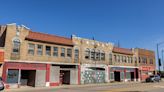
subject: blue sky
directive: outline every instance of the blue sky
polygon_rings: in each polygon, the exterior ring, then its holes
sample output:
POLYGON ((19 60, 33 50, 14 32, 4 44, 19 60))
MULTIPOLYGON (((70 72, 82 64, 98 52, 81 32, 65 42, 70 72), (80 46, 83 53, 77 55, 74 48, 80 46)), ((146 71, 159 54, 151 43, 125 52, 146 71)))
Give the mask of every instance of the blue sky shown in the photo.
MULTIPOLYGON (((152 50, 156 50, 156 43, 164 41, 164 0, 1 0, 0 7, 0 24, 12 23, 23 24, 35 31, 69 37, 73 34, 81 37, 90 38, 94 37, 95 39, 100 41, 116 43, 119 41, 122 47, 131 48, 139 47, 142 48, 147 48, 152 50)), ((160 51, 164 46, 164 45, 160 47, 160 51)))

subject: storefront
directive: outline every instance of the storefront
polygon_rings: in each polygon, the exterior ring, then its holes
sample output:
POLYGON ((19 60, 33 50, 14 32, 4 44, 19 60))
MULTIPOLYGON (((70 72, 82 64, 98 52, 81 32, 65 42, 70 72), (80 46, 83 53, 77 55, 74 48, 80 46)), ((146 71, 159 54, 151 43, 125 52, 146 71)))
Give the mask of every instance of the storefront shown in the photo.
POLYGON ((153 66, 141 66, 139 69, 140 73, 139 71, 141 81, 146 81, 144 80, 150 76, 150 75, 154 75, 155 73, 155 67, 153 66))
POLYGON ((6 62, 4 63, 3 72, 2 78, 6 85, 7 85, 6 88, 17 88, 21 87, 26 86, 34 87, 57 86, 65 84, 79 84, 80 77, 79 72, 79 65, 60 64, 56 64, 38 63, 13 62, 9 61, 11 62, 6 62))
POLYGON ((5 83, 7 88, 19 88, 21 86, 29 86, 33 87, 40 86, 45 86, 46 84, 47 70, 47 66, 46 64, 30 63, 26 63, 10 62, 5 62, 3 68, 3 73, 2 78, 5 83))
POLYGON ((81 66, 81 84, 88 84, 101 83, 105 83, 106 81, 106 80, 107 74, 106 76, 107 72, 106 74, 107 67, 104 65, 100 65, 98 66, 97 64, 97 66, 89 64, 84 64, 82 65, 81 66))
POLYGON ((120 82, 135 81, 139 80, 138 79, 138 68, 136 67, 128 67, 114 66, 110 66, 108 67, 109 71, 109 78, 110 82, 116 82, 114 81, 120 82))

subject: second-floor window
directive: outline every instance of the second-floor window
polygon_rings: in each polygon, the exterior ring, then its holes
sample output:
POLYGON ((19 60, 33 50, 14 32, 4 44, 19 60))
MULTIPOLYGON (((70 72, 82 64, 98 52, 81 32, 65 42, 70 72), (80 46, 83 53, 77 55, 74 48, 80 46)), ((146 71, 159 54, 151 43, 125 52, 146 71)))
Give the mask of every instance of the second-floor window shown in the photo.
POLYGON ((112 54, 109 54, 109 61, 112 61, 112 54))
POLYGON ((61 57, 65 57, 65 48, 61 48, 61 57))
POLYGON ((79 50, 77 49, 76 48, 74 54, 75 52, 75 57, 74 58, 76 59, 74 59, 76 63, 80 62, 79 61, 79 50))
POLYGON ((72 49, 68 48, 67 51, 67 57, 72 57, 72 49))
POLYGON ((96 60, 100 60, 100 51, 98 51, 100 50, 96 51, 95 55, 96 53, 96 60))
POLYGON ((149 63, 152 64, 153 64, 153 59, 150 59, 149 63))
POLYGON ((35 49, 35 44, 29 43, 28 46, 28 54, 30 55, 34 55, 35 49))
POLYGON ((90 59, 90 51, 91 50, 87 49, 85 51, 85 59, 90 59))
POLYGON ((101 52, 101 60, 103 60, 104 62, 105 58, 105 52, 101 52))
POLYGON ((19 39, 15 39, 14 41, 13 39, 13 51, 11 51, 15 54, 19 54, 20 52, 20 40, 19 39))
POLYGON ((95 60, 95 50, 91 50, 91 59, 94 60, 95 60))
POLYGON ((58 47, 53 47, 53 56, 56 56, 57 58, 58 54, 58 47))
POLYGON ((40 55, 40 57, 43 53, 43 45, 37 45, 37 55, 40 55))
POLYGON ((51 46, 46 46, 46 54, 47 56, 51 56, 51 46))

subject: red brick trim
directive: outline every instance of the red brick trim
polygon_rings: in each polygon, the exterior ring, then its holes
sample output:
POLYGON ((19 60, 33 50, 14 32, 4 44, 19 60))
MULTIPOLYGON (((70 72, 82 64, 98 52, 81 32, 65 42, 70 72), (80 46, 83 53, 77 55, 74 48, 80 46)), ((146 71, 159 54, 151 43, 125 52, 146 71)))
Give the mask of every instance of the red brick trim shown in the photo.
POLYGON ((60 83, 50 83, 50 86, 59 86, 60 83))

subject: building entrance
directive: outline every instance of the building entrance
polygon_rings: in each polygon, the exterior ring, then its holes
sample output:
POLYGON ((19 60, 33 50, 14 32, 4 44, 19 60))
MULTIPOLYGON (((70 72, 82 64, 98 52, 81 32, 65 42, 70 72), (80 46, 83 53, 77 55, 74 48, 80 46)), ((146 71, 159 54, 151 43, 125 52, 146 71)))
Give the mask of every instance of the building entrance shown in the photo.
POLYGON ((131 76, 131 81, 134 81, 134 72, 130 72, 131 76))
POLYGON ((35 82, 36 70, 21 70, 21 76, 20 81, 22 86, 30 86, 35 87, 35 82))
POLYGON ((120 76, 120 72, 119 71, 115 71, 114 74, 114 80, 120 82, 121 80, 120 76))
POLYGON ((63 84, 68 84, 69 86, 70 82, 70 70, 60 70, 60 83, 63 84))

